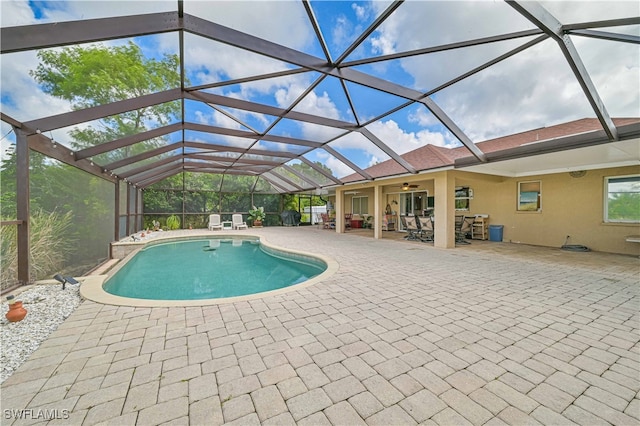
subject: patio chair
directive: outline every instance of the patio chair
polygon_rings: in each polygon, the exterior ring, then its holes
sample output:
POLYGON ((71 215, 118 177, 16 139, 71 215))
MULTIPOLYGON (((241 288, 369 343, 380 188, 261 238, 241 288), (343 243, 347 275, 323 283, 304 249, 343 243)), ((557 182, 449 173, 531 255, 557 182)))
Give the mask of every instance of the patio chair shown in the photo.
POLYGON ((243 219, 242 214, 233 214, 232 217, 232 221, 233 229, 235 230, 244 229, 248 229, 248 227, 246 223, 243 219))
POLYGON ((470 244, 470 242, 466 240, 467 234, 471 234, 472 230, 473 221, 475 220, 475 217, 467 217, 460 215, 455 215, 455 244, 470 244))
POLYGON ((223 226, 221 222, 221 218, 219 214, 211 214, 209 217, 208 229, 211 230, 215 230, 217 229, 222 230, 223 226))
POLYGON ((344 227, 345 231, 352 229, 351 223, 353 216, 353 214, 351 213, 346 213, 344 216, 345 224, 344 222, 344 227))
POLYGON ((404 216, 403 219, 405 227, 407 234, 404 238, 411 241, 416 241, 420 240, 419 234, 421 230, 415 216, 404 216))
POLYGON ((335 219, 329 218, 329 215, 326 213, 321 213, 322 224, 322 228, 325 229, 335 229, 335 219))
POLYGON ((418 218, 421 229, 420 236, 420 240, 424 242, 434 242, 434 231, 433 220, 431 216, 421 216, 418 218))

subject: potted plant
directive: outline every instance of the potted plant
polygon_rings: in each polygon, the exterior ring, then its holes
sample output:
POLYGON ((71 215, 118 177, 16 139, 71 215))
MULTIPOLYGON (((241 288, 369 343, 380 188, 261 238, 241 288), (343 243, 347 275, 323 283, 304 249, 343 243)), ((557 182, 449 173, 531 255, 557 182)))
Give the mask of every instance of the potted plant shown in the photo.
POLYGON ((262 227, 262 223, 266 215, 264 211, 264 207, 262 207, 256 208, 254 205, 253 208, 249 210, 249 218, 253 220, 253 227, 262 227))

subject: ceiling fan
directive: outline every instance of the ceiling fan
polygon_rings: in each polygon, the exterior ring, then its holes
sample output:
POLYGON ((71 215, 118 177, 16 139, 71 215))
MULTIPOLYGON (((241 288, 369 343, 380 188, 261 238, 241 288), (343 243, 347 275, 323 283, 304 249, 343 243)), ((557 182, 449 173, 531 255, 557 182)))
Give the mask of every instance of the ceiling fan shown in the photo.
POLYGON ((400 187, 403 191, 407 191, 410 189, 414 189, 419 187, 419 185, 415 184, 413 184, 403 183, 401 187, 400 187))
POLYGON ((407 191, 411 189, 417 188, 417 187, 421 185, 410 185, 407 183, 403 183, 401 187, 403 191, 407 191))

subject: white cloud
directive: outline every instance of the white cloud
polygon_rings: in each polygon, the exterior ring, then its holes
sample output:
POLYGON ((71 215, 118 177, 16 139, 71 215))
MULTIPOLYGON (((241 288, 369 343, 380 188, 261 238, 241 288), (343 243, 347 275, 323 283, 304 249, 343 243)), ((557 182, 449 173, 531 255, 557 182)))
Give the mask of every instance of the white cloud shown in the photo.
POLYGON ((371 41, 372 46, 372 50, 374 54, 383 55, 387 55, 391 54, 396 53, 395 44, 394 39, 387 36, 379 36, 377 37, 373 37, 371 41))
POLYGON ((397 153, 402 154, 419 148, 427 144, 431 144, 439 146, 453 146, 450 142, 446 140, 443 134, 438 132, 432 132, 427 129, 422 130, 418 132, 409 132, 399 127, 398 123, 392 120, 388 120, 383 122, 379 121, 372 124, 367 128, 397 153))
POLYGON ((368 167, 374 166, 375 165, 381 162, 376 156, 371 156, 370 160, 369 161, 368 167))
POLYGON ((29 71, 35 69, 38 63, 35 52, 22 52, 3 55, 0 65, 1 74, 0 79, 2 90, 2 111, 14 118, 21 121, 27 121, 60 113, 71 111, 69 103, 43 93, 33 78, 29 75, 29 71))
POLYGON ((3 27, 25 25, 34 23, 36 19, 27 1, 0 1, 0 22, 3 27))
MULTIPOLYGON (((542 126, 594 115, 580 87, 555 43, 547 41, 437 93, 432 99, 475 141, 542 126)), ((376 54, 385 54, 531 28, 531 24, 504 2, 442 2, 418 1, 403 3, 371 38, 368 47, 376 54)), ((216 2, 186 1, 184 11, 304 52, 316 43, 301 2, 286 1, 216 2)), ((573 37, 574 42, 611 116, 640 116, 639 92, 640 59, 636 45, 573 37)), ((290 65, 259 55, 241 51, 188 33, 185 37, 185 60, 193 84, 208 83, 287 69, 290 65)), ((1 55, 2 111, 20 120, 28 120, 68 111, 69 103, 43 94, 27 73, 37 64, 34 53, 1 55)), ((37 21, 27 1, 0 1, 2 26, 175 10, 175 0, 158 3, 154 1, 116 2, 111 1, 42 3, 59 7, 43 11, 44 19, 37 21)), ((415 89, 428 90, 525 41, 519 40, 503 48, 489 45, 401 60, 402 69, 413 78, 415 89)), ((435 119, 422 108, 409 113, 408 122, 417 126, 407 130, 396 121, 389 119, 371 124, 369 128, 392 149, 402 153, 429 143, 440 146, 450 146, 455 142, 451 135, 434 132, 435 119)), ((230 97, 268 103, 287 109, 316 76, 296 75, 215 90, 230 97)), ((544 6, 564 22, 592 21, 638 15, 637 2, 543 2, 544 6)), ((339 13, 331 18, 332 42, 343 48, 349 45, 367 20, 389 6, 387 2, 350 4, 355 20, 339 13)), ((331 92, 311 92, 295 110, 340 120, 342 114, 331 92)), ((358 163, 382 161, 387 158, 377 147, 356 133, 334 142, 337 148, 360 150, 363 154, 358 163)), ((335 136, 335 130, 301 122, 300 129, 306 139, 325 140, 335 136)), ((166 34, 147 39, 149 44, 167 52, 177 52, 177 34, 166 34)), ((240 128, 238 123, 217 112, 198 114, 198 121, 230 128, 240 128)), ((270 120, 259 114, 238 111, 239 119, 257 119, 266 124, 270 120)), ((329 158, 338 173, 351 173, 349 168, 329 158)), ((382 62, 377 70, 392 70, 382 62)))
MULTIPOLYGON (((477 141, 538 127, 595 115, 574 76, 555 42, 549 40, 443 90, 432 97, 472 140, 477 141)), ((466 39, 527 29, 534 27, 504 2, 468 2, 460 8, 460 2, 409 2, 402 5, 375 35, 372 48, 377 54, 395 45, 395 51, 405 51, 421 47, 438 45, 466 39)), ((639 59, 637 47, 623 43, 606 42, 574 37, 574 42, 611 116, 637 116, 639 112, 639 59)), ((426 91, 526 41, 518 40, 500 45, 488 45, 405 59, 401 61, 404 70, 414 77, 416 89, 426 91)), ((599 13, 608 18, 638 16, 637 4, 622 2, 550 2, 554 7, 550 11, 566 22, 593 21, 601 19, 599 13), (611 5, 612 11, 606 11, 607 5, 611 5)), ((431 124, 417 117, 413 117, 425 125, 431 124)))
POLYGON ((361 21, 366 20, 369 15, 369 11, 366 7, 353 3, 351 6, 356 15, 357 19, 361 21))
POLYGON ((282 1, 185 1, 185 12, 252 35, 257 36, 282 45, 299 50, 305 50, 314 39, 312 30, 301 2, 282 1))
POLYGON ((343 163, 339 160, 322 150, 318 150, 316 155, 318 160, 331 170, 334 176, 340 178, 355 173, 352 169, 343 163))

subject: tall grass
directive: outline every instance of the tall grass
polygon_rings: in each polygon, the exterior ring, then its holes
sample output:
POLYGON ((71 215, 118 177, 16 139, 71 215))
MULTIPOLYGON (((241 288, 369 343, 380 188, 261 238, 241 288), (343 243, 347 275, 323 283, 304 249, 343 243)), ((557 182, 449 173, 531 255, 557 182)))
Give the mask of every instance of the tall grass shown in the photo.
MULTIPOLYGON (((62 269, 72 248, 74 241, 69 232, 72 226, 73 214, 69 212, 62 214, 55 212, 50 213, 39 210, 31 213, 30 230, 30 248, 29 252, 30 266, 29 281, 33 281, 48 278, 62 269)), ((0 245, 1 253, 0 262, 1 268, 0 283, 2 290, 16 284, 18 263, 17 258, 17 226, 2 226, 0 230, 0 245)))

